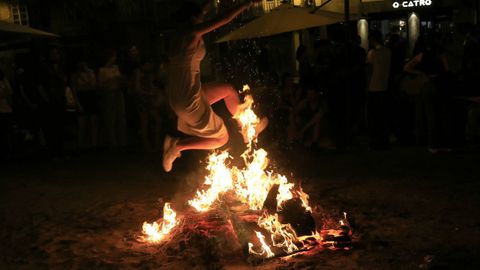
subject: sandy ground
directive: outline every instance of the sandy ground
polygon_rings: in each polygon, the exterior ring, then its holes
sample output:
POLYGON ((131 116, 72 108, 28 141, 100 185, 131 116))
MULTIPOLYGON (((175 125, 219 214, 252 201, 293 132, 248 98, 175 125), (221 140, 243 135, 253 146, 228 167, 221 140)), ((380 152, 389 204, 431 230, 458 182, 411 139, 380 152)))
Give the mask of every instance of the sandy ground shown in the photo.
POLYGON ((480 269, 480 216, 477 211, 480 204, 480 152, 471 150, 454 152, 444 155, 432 156, 423 149, 409 148, 395 148, 386 152, 350 151, 323 152, 295 151, 289 152, 271 151, 271 158, 278 169, 293 179, 303 182, 304 190, 311 195, 313 203, 330 212, 347 211, 358 240, 351 251, 324 251, 312 256, 295 258, 288 260, 275 259, 255 265, 248 264, 241 253, 225 258, 217 258, 215 250, 220 247, 218 242, 199 239, 190 243, 190 252, 182 252, 182 247, 147 246, 134 241, 144 220, 152 221, 161 216, 161 208, 164 200, 174 200, 174 207, 181 207, 184 199, 202 180, 201 154, 188 154, 177 163, 174 173, 166 174, 161 171, 160 159, 157 155, 122 152, 110 153, 84 154, 56 163, 45 161, 2 164, 0 175, 0 269, 369 269, 480 269))

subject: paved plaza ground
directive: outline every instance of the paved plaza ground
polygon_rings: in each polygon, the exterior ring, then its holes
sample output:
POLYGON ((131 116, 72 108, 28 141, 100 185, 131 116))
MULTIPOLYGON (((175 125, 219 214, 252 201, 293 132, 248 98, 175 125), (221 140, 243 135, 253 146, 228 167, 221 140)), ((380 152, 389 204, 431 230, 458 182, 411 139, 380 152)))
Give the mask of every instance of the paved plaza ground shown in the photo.
POLYGON ((374 152, 365 150, 313 151, 300 149, 287 151, 269 150, 273 166, 295 181, 301 181, 305 191, 310 194, 312 203, 328 211, 347 211, 357 239, 351 251, 326 251, 301 262, 276 259, 254 266, 240 259, 235 262, 205 258, 205 254, 158 254, 160 249, 142 247, 130 241, 145 220, 151 221, 161 216, 162 201, 174 201, 174 205, 181 205, 185 197, 191 196, 204 177, 204 164, 198 162, 206 156, 198 152, 188 154, 175 164, 175 170, 169 174, 162 172, 160 155, 154 153, 148 154, 125 151, 114 153, 105 152, 80 154, 60 162, 36 160, 2 164, 0 175, 0 269, 343 269, 480 269, 480 216, 477 211, 480 204, 480 150, 468 148, 441 155, 431 155, 424 148, 394 147, 388 151, 374 152))

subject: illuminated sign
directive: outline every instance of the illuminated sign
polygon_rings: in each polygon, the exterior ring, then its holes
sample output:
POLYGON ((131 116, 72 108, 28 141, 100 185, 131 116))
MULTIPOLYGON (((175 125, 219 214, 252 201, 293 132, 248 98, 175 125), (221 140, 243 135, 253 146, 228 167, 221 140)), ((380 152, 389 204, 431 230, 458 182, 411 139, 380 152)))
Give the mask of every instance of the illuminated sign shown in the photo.
POLYGON ((407 8, 420 7, 424 7, 431 6, 432 4, 432 0, 412 0, 408 1, 397 1, 393 2, 393 8, 397 9, 400 8, 407 8))

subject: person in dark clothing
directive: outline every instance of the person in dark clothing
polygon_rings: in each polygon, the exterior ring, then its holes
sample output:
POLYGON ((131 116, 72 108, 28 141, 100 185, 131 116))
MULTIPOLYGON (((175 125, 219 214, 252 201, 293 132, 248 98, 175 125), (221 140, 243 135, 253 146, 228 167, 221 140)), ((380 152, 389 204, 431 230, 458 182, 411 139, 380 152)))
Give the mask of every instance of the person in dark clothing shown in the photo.
POLYGON ((313 146, 314 147, 319 146, 321 135, 321 128, 327 108, 325 100, 321 98, 317 90, 311 85, 307 85, 307 94, 305 98, 298 103, 293 113, 296 134, 295 138, 305 146, 309 147, 313 146))
POLYGON ((49 52, 49 56, 47 61, 43 65, 41 78, 40 93, 42 97, 42 100, 40 104, 41 118, 41 124, 48 149, 53 158, 59 158, 63 157, 64 130, 66 107, 66 93, 67 81, 65 72, 61 57, 60 51, 56 48, 52 48, 49 52))
POLYGON ((364 48, 361 47, 361 36, 356 36, 349 52, 351 61, 349 76, 351 78, 348 90, 348 115, 350 132, 353 136, 358 133, 364 119, 365 112, 366 92, 366 83, 365 72, 366 52, 364 48))
POLYGON ((392 34, 388 42, 387 46, 391 52, 391 61, 390 74, 391 72, 390 78, 391 78, 390 82, 397 82, 397 77, 403 73, 403 67, 405 63, 406 55, 407 50, 405 41, 401 38, 399 34, 392 34))
POLYGON ((330 70, 328 74, 327 83, 328 88, 325 92, 321 89, 327 100, 329 115, 335 147, 346 147, 350 143, 349 116, 349 88, 351 83, 349 78, 350 72, 349 49, 349 44, 342 39, 330 43, 330 50, 332 54, 330 57, 330 70))
POLYGON ((409 73, 425 77, 425 81, 421 89, 421 96, 420 105, 425 113, 428 149, 433 154, 443 151, 450 151, 450 129, 449 96, 447 92, 449 83, 447 74, 448 70, 447 60, 442 53, 441 45, 441 41, 438 36, 434 35, 426 40, 425 49, 417 55, 405 65, 404 70, 409 73))
POLYGON ((13 147, 12 141, 13 121, 13 112, 11 104, 12 97, 13 95, 13 91, 9 81, 6 77, 3 71, 0 68, 0 158, 9 158, 12 153, 13 147))
POLYGON ((71 86, 77 95, 81 109, 78 119, 78 146, 83 147, 87 145, 87 138, 90 138, 90 147, 96 147, 98 142, 98 120, 100 96, 98 92, 97 84, 95 74, 93 70, 89 68, 86 62, 81 61, 77 63, 76 71, 71 75, 71 86))
POLYGON ((35 147, 42 143, 42 139, 41 128, 39 124, 40 115, 38 105, 40 96, 35 86, 37 85, 36 80, 28 70, 24 69, 22 64, 17 63, 16 75, 14 80, 12 82, 13 94, 13 105, 15 117, 18 128, 21 132, 22 136, 22 143, 19 145, 21 149, 29 152, 35 150, 35 147))
POLYGON ((279 94, 277 102, 278 106, 274 119, 276 120, 273 124, 273 128, 277 134, 283 133, 285 129, 285 125, 287 125, 287 136, 281 136, 280 140, 285 140, 284 144, 290 144, 294 141, 296 129, 295 124, 295 118, 294 111, 295 109, 303 98, 301 89, 294 83, 293 77, 290 73, 286 73, 282 76, 279 94))
POLYGON ((378 31, 374 31, 371 36, 373 47, 368 53, 367 58, 367 64, 370 69, 369 76, 367 103, 368 121, 370 140, 370 148, 373 150, 382 150, 388 148, 389 141, 388 140, 388 108, 387 104, 388 100, 388 84, 390 76, 390 70, 391 54, 390 50, 384 46, 382 34, 378 31))
POLYGON ((268 46, 267 44, 263 44, 259 46, 258 50, 257 61, 258 69, 260 76, 267 76, 267 75, 270 71, 271 67, 268 46))
MULTIPOLYGON (((480 76, 480 30, 477 26, 470 30, 465 38, 464 47, 464 54, 462 66, 462 71, 465 77, 465 85, 468 86, 464 90, 464 95, 472 97, 480 97, 480 90, 478 87, 480 76)), ((469 142, 475 144, 480 142, 480 102, 473 102, 468 105, 467 112, 466 137, 469 142)))
MULTIPOLYGON (((462 63, 462 72, 465 77, 466 85, 474 86, 479 84, 480 74, 480 30, 478 26, 469 31, 467 35, 464 42, 464 55, 462 63)), ((468 87, 468 89, 465 89, 465 95, 470 96, 480 96, 480 91, 478 87, 468 87)))
POLYGON ((123 84, 122 90, 124 97, 125 122, 126 142, 131 143, 137 140, 138 131, 140 127, 140 124, 138 120, 136 106, 136 93, 138 92, 140 71, 140 67, 142 60, 140 49, 135 45, 131 45, 128 49, 126 56, 123 62, 118 65, 122 76, 122 83, 123 84))
POLYGON ((402 80, 405 79, 405 74, 403 68, 405 64, 407 48, 407 45, 404 39, 402 39, 399 34, 395 33, 390 35, 387 46, 391 51, 391 59, 389 88, 391 95, 390 105, 391 107, 392 120, 390 123, 390 130, 391 130, 400 144, 408 144, 415 141, 413 120, 415 112, 414 106, 413 97, 408 95, 405 91, 401 91, 402 80))
POLYGON ((333 46, 330 40, 317 40, 314 45, 315 53, 315 60, 313 68, 313 75, 316 79, 316 85, 322 93, 327 94, 332 88, 333 83, 331 74, 333 73, 332 65, 333 67, 334 57, 333 46))
POLYGON ((305 45, 302 44, 297 48, 296 53, 296 60, 298 61, 299 67, 299 84, 302 89, 302 90, 306 90, 307 84, 311 79, 312 74, 312 70, 310 62, 308 58, 307 51, 305 45))

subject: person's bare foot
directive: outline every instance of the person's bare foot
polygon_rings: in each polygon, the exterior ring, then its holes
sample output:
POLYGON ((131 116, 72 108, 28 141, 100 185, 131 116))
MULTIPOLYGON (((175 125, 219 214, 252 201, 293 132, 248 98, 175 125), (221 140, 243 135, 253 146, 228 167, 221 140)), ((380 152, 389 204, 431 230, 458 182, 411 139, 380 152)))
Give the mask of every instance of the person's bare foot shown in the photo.
POLYGON ((177 144, 179 140, 178 138, 174 138, 167 135, 165 138, 164 142, 163 151, 163 167, 166 172, 170 172, 172 168, 173 162, 174 162, 176 158, 180 157, 181 155, 180 151, 177 150, 177 144))

